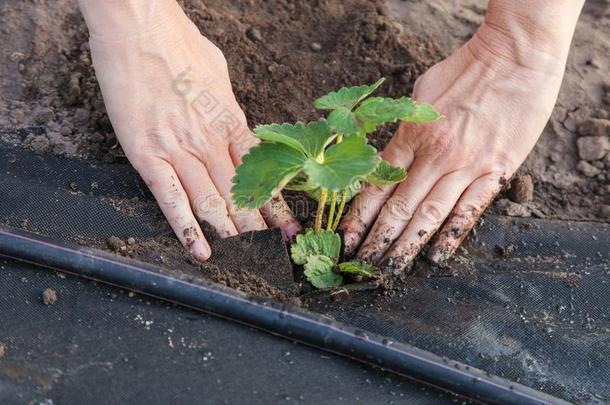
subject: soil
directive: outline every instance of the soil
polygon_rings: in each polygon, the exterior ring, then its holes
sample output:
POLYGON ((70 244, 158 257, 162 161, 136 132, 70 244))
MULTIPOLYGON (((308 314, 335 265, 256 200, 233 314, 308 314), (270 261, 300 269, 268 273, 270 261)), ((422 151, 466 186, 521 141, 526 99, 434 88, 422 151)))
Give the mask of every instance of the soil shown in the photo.
MULTIPOLYGON (((318 96, 341 86, 370 82, 381 76, 389 78, 382 91, 392 96, 409 94, 418 75, 466 41, 483 19, 486 0, 451 1, 447 0, 369 0, 327 1, 281 0, 270 2, 209 0, 205 2, 182 0, 185 10, 202 31, 226 53, 237 98, 244 109, 251 125, 316 118, 311 101, 318 96)), ((113 133, 91 65, 86 27, 73 0, 35 1, 6 0, 0 6, 0 54, 5 62, 0 65, 0 132, 4 141, 20 144, 39 153, 50 153, 111 161, 125 159, 113 133)), ((610 98, 608 58, 602 56, 610 54, 610 8, 608 0, 589 0, 577 27, 564 82, 555 111, 539 142, 518 173, 532 176, 533 191, 532 201, 495 204, 491 210, 506 215, 609 221, 610 203, 609 154, 582 159, 577 144, 579 136, 608 135, 610 98)), ((288 198, 300 219, 307 221, 312 216, 311 203, 291 194, 288 198)), ((393 131, 387 127, 373 141, 381 147, 393 131)))
MULTIPOLYGON (((247 115, 250 125, 311 119, 318 116, 311 103, 317 97, 342 86, 372 82, 382 76, 388 79, 381 92, 389 96, 409 95, 417 76, 465 42, 482 20, 486 1, 416 0, 279 0, 271 2, 207 0, 184 1, 180 3, 203 33, 224 50, 237 98, 247 115)), ((107 162, 126 162, 113 131, 91 65, 86 26, 73 0, 38 1, 6 0, 0 4, 0 54, 5 62, 0 65, 0 139, 42 154, 53 154, 107 162)), ((560 219, 610 221, 610 155, 599 156, 586 150, 587 145, 604 143, 602 139, 578 141, 582 137, 608 137, 610 100, 610 67, 606 55, 610 54, 610 3, 606 0, 588 0, 578 25, 563 86, 553 115, 536 147, 520 170, 509 191, 505 191, 491 208, 494 213, 513 216, 533 216, 560 219)), ((213 260, 205 264, 194 263, 172 237, 130 242, 113 240, 110 248, 119 253, 187 272, 194 269, 215 281, 256 294, 282 299, 293 295, 286 281, 264 273, 265 268, 285 269, 288 265, 285 252, 274 258, 268 243, 283 245, 273 233, 257 242, 247 234, 215 244, 213 260), (225 265, 237 270, 227 275, 225 265), (261 271, 251 272, 252 265, 261 271)), ((313 202, 297 194, 288 194, 286 198, 300 221, 309 226, 315 213, 313 202)), ((145 201, 121 200, 114 205, 119 212, 136 212, 145 201)), ((372 139, 376 147, 382 148, 394 131, 390 125, 372 139)))
POLYGON ((58 298, 58 294, 55 290, 51 288, 47 288, 42 292, 41 297, 43 304, 48 305, 53 305, 57 302, 58 298))
MULTIPOLYGON (((249 232, 237 236, 222 239, 214 236, 214 231, 208 228, 205 230, 212 247, 213 256, 206 263, 195 260, 181 245, 177 239, 169 237, 159 237, 142 240, 130 238, 126 241, 112 235, 106 242, 106 246, 100 246, 126 257, 134 258, 145 262, 157 264, 168 272, 174 275, 208 279, 251 295, 268 298, 299 305, 298 299, 294 298, 297 293, 290 259, 280 231, 275 229, 258 232, 249 232)), ((80 241, 86 245, 96 245, 96 241, 80 241)))

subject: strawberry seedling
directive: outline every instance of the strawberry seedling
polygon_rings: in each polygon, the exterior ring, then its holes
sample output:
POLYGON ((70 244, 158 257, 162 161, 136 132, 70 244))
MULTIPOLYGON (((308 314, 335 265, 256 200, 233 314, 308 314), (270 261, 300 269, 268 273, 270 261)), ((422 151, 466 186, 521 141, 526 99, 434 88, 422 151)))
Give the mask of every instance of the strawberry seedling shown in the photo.
POLYGON ((356 261, 338 264, 342 239, 335 233, 347 204, 364 184, 388 185, 403 181, 407 174, 403 168, 393 166, 379 157, 375 148, 368 144, 367 135, 373 133, 382 125, 399 121, 418 123, 427 123, 443 118, 430 104, 420 104, 407 97, 396 99, 370 96, 385 80, 381 79, 374 84, 340 89, 316 100, 313 105, 318 109, 330 111, 327 118, 307 123, 262 125, 255 128, 254 133, 262 141, 244 156, 233 180, 232 195, 237 207, 258 209, 283 189, 302 191, 318 201, 318 205, 314 228, 297 237, 291 248, 292 259, 297 264, 304 265, 306 278, 317 288, 329 288, 343 284, 343 273, 366 277, 375 277, 375 270, 370 265, 356 261))

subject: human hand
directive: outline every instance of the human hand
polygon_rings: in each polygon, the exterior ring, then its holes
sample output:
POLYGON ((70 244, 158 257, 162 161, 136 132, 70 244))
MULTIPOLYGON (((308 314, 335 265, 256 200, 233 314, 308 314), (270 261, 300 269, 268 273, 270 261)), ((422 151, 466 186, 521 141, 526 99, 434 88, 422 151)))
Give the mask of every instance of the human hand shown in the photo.
POLYGON ((246 123, 246 119, 232 92, 226 61, 221 51, 202 35, 174 1, 138 2, 80 0, 90 31, 90 44, 93 62, 109 116, 124 152, 148 186, 178 238, 197 257, 205 261, 212 252, 199 224, 206 220, 223 237, 247 231, 264 229, 268 226, 279 226, 288 240, 301 229, 280 195, 259 211, 239 209, 233 204, 230 192, 232 178, 241 158, 256 142, 246 123))
POLYGON ((383 158, 408 170, 408 178, 398 186, 368 186, 354 201, 342 225, 347 254, 357 251, 358 258, 380 265, 388 272, 403 272, 433 235, 441 229, 426 256, 433 262, 439 263, 451 255, 464 239, 493 198, 524 160, 535 144, 551 114, 561 83, 571 35, 568 31, 567 47, 562 41, 556 50, 536 46, 546 42, 538 38, 530 43, 519 43, 488 13, 487 20, 471 40, 445 60, 434 66, 416 81, 413 97, 419 102, 431 103, 446 116, 445 120, 422 126, 403 123, 382 153, 383 158))

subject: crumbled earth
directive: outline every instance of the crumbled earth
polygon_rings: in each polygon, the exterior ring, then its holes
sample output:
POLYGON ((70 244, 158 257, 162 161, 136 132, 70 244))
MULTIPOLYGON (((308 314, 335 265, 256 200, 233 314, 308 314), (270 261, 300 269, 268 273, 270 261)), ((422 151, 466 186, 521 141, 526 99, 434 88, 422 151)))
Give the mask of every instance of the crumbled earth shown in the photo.
POLYGON ((512 180, 507 194, 512 201, 520 204, 529 202, 533 200, 534 189, 533 178, 529 175, 516 175, 512 180))
POLYGON ((174 276, 185 277, 190 281, 196 281, 204 278, 254 296, 263 297, 299 305, 292 267, 281 233, 278 229, 245 233, 234 237, 220 238, 210 229, 204 226, 212 248, 212 257, 205 263, 194 258, 180 243, 176 238, 163 236, 138 240, 128 237, 127 242, 115 236, 109 237, 104 245, 95 240, 82 240, 81 244, 109 250, 125 257, 159 265, 160 269, 174 276))
MULTIPOLYGON (((314 98, 337 87, 369 82, 381 76, 389 78, 382 92, 392 96, 409 94, 418 75, 467 40, 482 20, 486 1, 470 0, 458 3, 447 0, 422 1, 382 0, 317 1, 287 0, 268 2, 210 0, 204 4, 200 1, 182 1, 185 10, 206 35, 225 51, 236 95, 251 124, 312 119, 317 115, 310 104, 314 98)), ((86 28, 75 3, 71 0, 41 1, 6 0, 0 6, 0 54, 6 62, 0 65, 0 132, 4 141, 20 144, 36 152, 75 156, 112 162, 125 159, 108 119, 91 64, 86 28)), ((610 201, 608 131, 610 101, 608 60, 610 31, 608 1, 595 0, 587 2, 577 30, 562 90, 553 115, 540 141, 519 172, 532 177, 533 201, 517 201, 509 195, 503 195, 523 208, 508 207, 510 213, 565 219, 607 220, 606 209, 599 209, 610 201)), ((311 217, 311 203, 291 195, 289 200, 303 221, 311 217)), ((373 141, 381 147, 391 134, 392 128, 385 128, 373 141)), ((496 204, 491 210, 508 215, 506 204, 496 204)))
POLYGON ((0 343, 0 360, 4 357, 6 352, 6 348, 4 344, 2 343, 0 343))
POLYGON ((41 296, 43 304, 48 305, 53 305, 57 302, 58 298, 58 294, 55 290, 51 288, 47 288, 42 292, 41 296))

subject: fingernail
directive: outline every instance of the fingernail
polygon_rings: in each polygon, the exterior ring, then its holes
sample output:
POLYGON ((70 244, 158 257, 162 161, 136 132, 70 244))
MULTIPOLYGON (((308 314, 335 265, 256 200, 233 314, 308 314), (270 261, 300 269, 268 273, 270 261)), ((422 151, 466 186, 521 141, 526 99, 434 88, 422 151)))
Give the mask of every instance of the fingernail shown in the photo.
POLYGON ((191 247, 191 254, 199 259, 204 261, 208 260, 211 254, 211 252, 208 244, 202 240, 196 240, 191 247))
POLYGON ((432 248, 427 254, 427 256, 428 260, 435 264, 440 264, 446 260, 450 255, 451 257, 451 252, 446 249, 438 248, 432 248))
POLYGON ((302 229, 302 228, 298 223, 294 222, 288 222, 281 227, 281 229, 284 240, 290 242, 302 229))
POLYGON ((376 251, 362 250, 362 249, 357 253, 357 258, 362 261, 366 262, 373 265, 377 263, 380 255, 380 252, 376 251))
POLYGON ((382 270, 382 273, 388 275, 397 275, 405 272, 413 266, 413 261, 409 260, 404 257, 386 257, 381 260, 379 266, 382 270))

